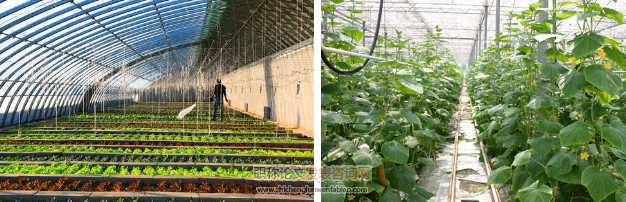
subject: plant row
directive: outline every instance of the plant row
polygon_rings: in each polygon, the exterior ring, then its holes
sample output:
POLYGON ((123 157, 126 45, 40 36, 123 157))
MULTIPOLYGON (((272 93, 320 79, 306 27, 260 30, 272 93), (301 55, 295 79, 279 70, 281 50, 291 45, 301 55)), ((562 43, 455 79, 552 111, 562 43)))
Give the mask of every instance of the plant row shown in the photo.
MULTIPOLYGON (((215 183, 205 182, 196 183, 190 182, 183 183, 181 180, 176 180, 170 183, 163 181, 158 182, 153 185, 143 185, 140 179, 130 183, 126 183, 121 181, 107 181, 97 182, 94 180, 83 181, 79 180, 72 180, 68 178, 60 178, 54 181, 50 180, 44 180, 25 178, 20 178, 16 180, 6 180, 0 181, 0 190, 27 190, 50 191, 77 191, 118 192, 135 192, 148 191, 171 192, 184 192, 207 193, 233 193, 254 194, 257 187, 263 187, 262 183, 256 183, 252 184, 229 182, 230 183, 220 182, 215 183)), ((279 183, 271 183, 270 187, 278 187, 279 183)))
POLYGON ((151 140, 174 141, 183 141, 206 142, 240 142, 247 143, 262 142, 285 143, 312 143, 313 139, 300 139, 278 138, 274 139, 256 138, 223 137, 199 136, 180 136, 158 135, 144 135, 140 136, 118 135, 32 135, 24 134, 19 136, 13 135, 0 135, 0 139, 10 139, 23 140, 40 139, 63 140, 90 140, 95 139, 118 140, 151 140))
MULTIPOLYGON (((236 133, 259 134, 269 134, 276 133, 276 131, 268 131, 246 130, 240 130, 218 129, 190 129, 168 128, 151 128, 147 126, 146 128, 121 128, 103 127, 98 125, 97 129, 95 130, 113 131, 122 131, 143 132, 141 131, 150 132, 189 132, 212 133, 236 133)), ((62 127, 52 128, 23 127, 22 127, 18 128, 14 128, 9 131, 14 131, 27 132, 31 131, 35 132, 40 131, 91 131, 95 129, 93 127, 77 128, 66 128, 62 127)), ((289 130, 285 131, 281 131, 279 132, 291 133, 289 130)))
POLYGON ((187 168, 179 167, 175 168, 171 166, 165 167, 158 166, 154 167, 150 166, 138 167, 116 166, 106 166, 86 164, 78 164, 56 163, 49 165, 23 164, 16 163, 9 165, 0 165, 0 174, 67 174, 90 175, 146 175, 151 176, 155 175, 164 176, 192 176, 215 177, 237 177, 246 178, 259 177, 267 179, 312 179, 314 176, 305 170, 298 170, 288 169, 283 172, 279 173, 268 171, 249 171, 248 167, 244 167, 240 170, 235 168, 225 168, 219 167, 214 170, 210 167, 194 168, 187 168))
MULTIPOLYGON (((341 165, 368 165, 374 168, 373 181, 367 183, 369 194, 357 194, 347 198, 345 194, 322 194, 322 201, 379 201, 426 200, 433 195, 414 184, 418 177, 416 166, 423 164, 433 164, 439 149, 438 144, 444 144, 446 136, 450 135, 449 122, 453 120, 452 116, 457 107, 460 93, 460 74, 457 65, 446 50, 437 50, 437 44, 446 42, 437 39, 441 34, 442 29, 436 28, 434 32, 429 32, 423 41, 415 41, 408 39, 399 31, 376 39, 378 48, 374 52, 374 56, 385 58, 389 61, 370 61, 360 72, 349 75, 336 74, 323 63, 321 76, 322 162, 324 166, 341 165), (328 156, 336 148, 342 156, 328 156), (402 195, 393 190, 398 190, 406 194, 402 195), (363 146, 356 147, 354 141, 363 146)), ((324 18, 328 28, 324 33, 324 45, 331 48, 360 53, 369 48, 360 46, 365 34, 361 27, 352 24, 362 24, 354 14, 362 11, 354 8, 359 1, 333 1, 323 0, 321 8, 325 13, 324 18), (340 6, 348 12, 347 20, 339 20, 342 15, 335 12, 340 6)), ((343 71, 353 70, 364 65, 365 58, 325 52, 330 63, 343 71)), ((348 187, 364 186, 360 183, 322 182, 322 186, 341 185, 348 187)))
POLYGON ((508 33, 496 39, 504 45, 500 48, 493 46, 484 50, 482 58, 475 62, 469 89, 475 109, 473 116, 480 131, 479 139, 484 141, 492 158, 491 163, 494 170, 488 180, 488 184, 511 184, 511 189, 507 194, 515 194, 515 199, 521 201, 619 201, 626 198, 626 186, 624 182, 626 175, 626 132, 624 107, 626 91, 622 77, 612 71, 626 68, 626 58, 623 52, 623 45, 608 37, 602 36, 596 28, 602 20, 623 24, 623 16, 620 12, 588 0, 577 2, 560 2, 548 12, 539 8, 541 2, 533 4, 526 11, 510 14, 508 33), (555 31, 566 19, 575 18, 579 28, 570 37, 555 31), (539 19, 540 14, 549 15, 549 19, 539 19), (541 60, 543 54, 548 60, 541 60))
POLYGON ((53 140, 29 139, 27 140, 0 140, 0 145, 66 145, 75 146, 82 145, 97 146, 126 147, 130 146, 147 147, 195 147, 218 148, 234 148, 238 149, 243 148, 247 149, 250 148, 258 148, 280 150, 288 149, 297 150, 312 150, 314 146, 312 143, 274 143, 270 142, 258 143, 243 143, 227 142, 223 143, 219 142, 197 142, 153 141, 120 140, 53 140))
POLYGON ((182 162, 205 163, 223 163, 246 164, 280 164, 303 165, 313 165, 312 161, 294 159, 276 158, 269 157, 265 158, 230 158, 218 157, 196 156, 178 156, 160 155, 150 156, 130 155, 108 156, 78 155, 51 155, 49 156, 0 156, 0 161, 36 161, 43 162, 47 161, 66 162, 78 161, 97 162, 172 162, 182 162))
MULTIPOLYGON (((132 114, 126 115, 112 114, 106 113, 108 114, 103 114, 93 115, 89 114, 85 115, 73 115, 69 117, 65 116, 58 118, 61 120, 92 120, 96 119, 107 120, 178 120, 177 116, 173 115, 169 116, 165 115, 156 116, 158 115, 144 115, 132 114)), ((257 121, 255 119, 245 118, 224 118, 224 121, 251 122, 258 122, 258 124, 272 124, 271 122, 267 122, 257 121)), ((211 116, 195 116, 195 114, 188 114, 190 115, 185 117, 185 120, 192 121, 199 120, 206 121, 211 119, 211 116)))
POLYGON ((0 146, 0 152, 31 152, 46 151, 69 152, 95 152, 118 153, 139 153, 137 154, 146 153, 169 154, 197 154, 201 153, 208 154, 236 154, 261 155, 284 156, 313 156, 313 151, 292 151, 290 150, 286 151, 259 149, 242 150, 230 149, 195 147, 189 147, 169 149, 152 149, 148 148, 142 149, 118 148, 98 148, 91 146, 70 146, 48 145, 20 145, 18 146, 0 146))

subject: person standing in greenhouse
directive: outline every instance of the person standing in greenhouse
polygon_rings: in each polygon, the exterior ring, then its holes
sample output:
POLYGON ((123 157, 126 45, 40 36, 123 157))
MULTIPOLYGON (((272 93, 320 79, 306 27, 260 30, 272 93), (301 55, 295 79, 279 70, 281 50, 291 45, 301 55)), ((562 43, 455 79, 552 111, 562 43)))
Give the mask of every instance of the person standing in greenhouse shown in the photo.
POLYGON ((211 97, 212 98, 214 98, 214 102, 213 115, 211 121, 215 121, 216 119, 217 108, 219 107, 220 109, 220 120, 222 120, 223 116, 223 108, 222 95, 227 103, 228 101, 226 93, 226 88, 225 86, 221 84, 221 80, 217 78, 217 83, 214 88, 214 91, 211 97))

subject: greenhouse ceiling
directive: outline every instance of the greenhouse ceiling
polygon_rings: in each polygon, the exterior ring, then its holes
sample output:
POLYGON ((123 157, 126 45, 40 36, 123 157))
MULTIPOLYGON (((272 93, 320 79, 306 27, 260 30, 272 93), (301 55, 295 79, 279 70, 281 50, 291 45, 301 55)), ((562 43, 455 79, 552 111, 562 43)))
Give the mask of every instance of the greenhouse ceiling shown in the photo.
MULTIPOLYGON (((11 95, 26 85, 36 83, 34 90, 45 92, 46 85, 55 85, 72 86, 80 88, 79 92, 90 86, 100 82, 109 86, 127 86, 131 88, 143 88, 170 72, 196 64, 196 60, 203 59, 198 53, 200 47, 205 48, 212 59, 225 50, 234 49, 233 44, 240 46, 236 48, 248 49, 249 59, 257 59, 271 54, 312 37, 313 11, 312 1, 294 0, 283 1, 273 0, 247 0, 243 1, 207 0, 52 0, 10 1, 0 0, 0 93, 4 96, 11 95), (244 35, 255 34, 248 31, 253 29, 265 34, 262 38, 254 36, 248 39, 238 39, 244 35), (296 29, 306 30, 301 34, 293 32, 276 38, 276 33, 283 33, 296 29), (248 42, 232 43, 233 39, 248 42), (296 17, 304 17, 311 20, 304 21, 296 17), (261 27, 267 24, 277 25, 272 27, 261 27), (243 45, 255 46, 252 48, 242 48, 243 45), (263 43, 252 43, 261 39, 263 43)), ((254 60, 245 60, 232 65, 241 65, 254 60)), ((207 60, 209 66, 214 60, 207 60)), ((239 67, 228 67, 233 70, 239 67)))
MULTIPOLYGON (((449 42, 440 44, 441 48, 448 48, 458 63, 465 63, 469 61, 472 50, 479 35, 484 37, 484 20, 485 8, 487 8, 487 41, 491 41, 496 38, 496 11, 497 0, 475 0, 471 1, 451 0, 385 0, 384 4, 383 15, 381 23, 381 34, 395 35, 395 30, 402 31, 404 38, 411 38, 417 40, 423 39, 428 30, 434 31, 437 26, 442 29, 442 35, 438 38, 449 42)), ((355 9, 364 11, 354 15, 363 19, 358 21, 352 21, 353 25, 361 26, 365 25, 366 32, 365 43, 370 43, 375 29, 380 0, 364 0, 362 4, 354 4, 350 1, 344 1, 345 7, 354 6, 355 9)), ((518 13, 529 8, 530 4, 537 2, 539 0, 500 0, 500 32, 507 34, 505 23, 509 20, 507 15, 511 12, 518 13)), ((601 34, 622 42, 626 37, 626 25, 619 25, 610 19, 603 19, 601 24, 597 29, 601 34)), ((623 13, 626 12, 626 1, 598 0, 599 5, 612 8, 623 13)), ((571 34, 572 30, 578 30, 575 18, 570 18, 559 26, 558 32, 566 35, 571 34)), ((351 14, 344 9, 338 11, 344 16, 343 21, 351 21, 345 18, 351 14)), ((552 8, 553 1, 549 0, 548 8, 552 8)), ((574 4, 563 8, 573 7, 574 4)), ((565 1, 558 0, 557 3, 565 1)))

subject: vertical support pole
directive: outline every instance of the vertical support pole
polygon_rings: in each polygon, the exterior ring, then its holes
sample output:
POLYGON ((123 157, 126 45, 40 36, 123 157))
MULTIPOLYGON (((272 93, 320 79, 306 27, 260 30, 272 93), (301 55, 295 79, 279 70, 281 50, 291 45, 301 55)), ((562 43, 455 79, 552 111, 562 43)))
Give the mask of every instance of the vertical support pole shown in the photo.
MULTIPOLYGON (((496 39, 499 36, 500 32, 500 0, 496 0, 496 14, 495 18, 496 34, 496 39)), ((496 47, 499 48, 499 42, 494 42, 496 43, 496 47)))
MULTIPOLYGON (((365 33, 366 27, 366 23, 364 20, 362 23, 363 31, 363 33, 365 33)), ((366 47, 365 36, 362 40, 363 42, 363 46, 366 47)))
MULTIPOLYGON (((537 51, 537 58, 536 62, 540 64, 546 63, 547 61, 547 56, 545 52, 548 48, 548 44, 544 41, 539 44, 537 51)), ((536 93, 537 96, 545 96, 546 92, 541 87, 546 85, 545 83, 541 82, 542 78, 547 78, 542 74, 539 73, 539 71, 535 70, 536 77, 537 81, 536 83, 538 87, 537 89, 538 89, 536 93)), ((538 20, 544 20, 548 19, 548 14, 547 12, 543 12, 538 15, 538 20)), ((548 8, 548 0, 541 0, 542 4, 539 8, 548 8)), ((541 116, 540 112, 535 114, 535 119, 540 121, 541 120, 545 120, 545 118, 541 116)), ((534 128, 533 132, 536 136, 540 134, 536 132, 536 128, 534 128)), ((535 67, 532 68, 535 69, 535 67)))
POLYGON ((477 44, 476 44, 478 49, 477 56, 478 57, 480 57, 483 47, 482 46, 482 23, 481 25, 480 23, 478 32, 477 37, 477 44))
POLYGON ((488 26, 487 19, 488 21, 488 5, 485 5, 484 23, 484 39, 483 41, 485 50, 487 48, 488 26))

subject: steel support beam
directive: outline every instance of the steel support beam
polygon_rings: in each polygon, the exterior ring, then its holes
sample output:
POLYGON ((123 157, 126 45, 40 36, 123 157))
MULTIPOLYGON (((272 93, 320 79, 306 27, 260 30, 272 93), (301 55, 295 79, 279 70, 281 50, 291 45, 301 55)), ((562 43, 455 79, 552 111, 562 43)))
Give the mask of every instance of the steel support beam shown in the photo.
POLYGON ((488 22, 487 24, 489 14, 488 9, 488 5, 485 5, 484 8, 485 8, 484 21, 484 41, 483 39, 484 47, 482 48, 486 49, 487 48, 488 32, 488 22))
MULTIPOLYGON (((500 0, 496 0, 496 13, 495 17, 496 35, 496 39, 499 36, 500 32, 500 9, 501 7, 500 0)), ((499 42, 495 42, 497 48, 499 48, 499 42)))

